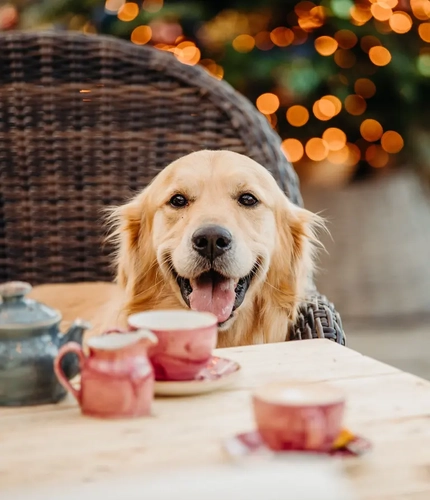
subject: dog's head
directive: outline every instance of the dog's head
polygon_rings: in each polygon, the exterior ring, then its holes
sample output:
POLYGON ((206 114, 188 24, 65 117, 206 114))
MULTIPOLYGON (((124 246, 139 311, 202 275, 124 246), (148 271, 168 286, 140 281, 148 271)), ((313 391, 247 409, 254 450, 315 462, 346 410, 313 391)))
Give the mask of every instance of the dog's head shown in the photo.
POLYGON ((277 185, 275 180, 265 168, 245 156, 226 151, 200 151, 177 160, 164 169, 145 190, 126 205, 114 211, 113 217, 118 223, 116 233, 119 239, 118 268, 118 281, 128 292, 130 299, 147 307, 156 307, 157 300, 170 294, 183 305, 192 309, 213 312, 218 318, 220 329, 226 329, 231 326, 240 310, 252 304, 264 283, 270 287, 269 292, 276 302, 276 307, 290 307, 292 299, 300 296, 312 271, 312 243, 314 239, 313 227, 320 222, 318 217, 292 204, 277 185))

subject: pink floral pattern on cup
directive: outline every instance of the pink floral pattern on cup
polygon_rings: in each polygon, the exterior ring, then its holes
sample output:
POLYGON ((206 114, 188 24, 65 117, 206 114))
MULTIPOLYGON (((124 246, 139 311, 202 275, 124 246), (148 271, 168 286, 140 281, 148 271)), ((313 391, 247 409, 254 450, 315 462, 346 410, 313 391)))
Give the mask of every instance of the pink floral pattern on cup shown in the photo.
POLYGON ((254 415, 258 430, 262 439, 269 448, 275 451, 293 450, 326 451, 330 450, 341 429, 345 403, 342 393, 329 386, 320 384, 316 385, 307 383, 290 383, 286 382, 269 384, 261 388, 254 393, 253 399, 254 415))
POLYGON ((193 311, 179 310, 160 310, 158 311, 149 311, 132 315, 128 320, 129 326, 134 329, 144 328, 150 330, 158 338, 158 344, 151 347, 148 352, 155 374, 155 380, 160 381, 170 380, 182 381, 193 380, 198 373, 206 366, 212 356, 212 352, 217 343, 217 319, 213 314, 193 311))

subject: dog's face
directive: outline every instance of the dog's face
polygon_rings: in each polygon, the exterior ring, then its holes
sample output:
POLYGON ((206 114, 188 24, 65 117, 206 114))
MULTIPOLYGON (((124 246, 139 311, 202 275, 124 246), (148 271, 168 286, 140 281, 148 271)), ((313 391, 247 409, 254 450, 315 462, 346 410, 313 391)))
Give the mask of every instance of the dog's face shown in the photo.
POLYGON ((134 295, 145 293, 142 287, 156 287, 161 279, 184 306, 195 310, 208 311, 216 314, 221 331, 230 328, 240 311, 252 303, 265 281, 270 281, 276 293, 289 297, 295 280, 305 280, 310 264, 310 254, 305 249, 307 239, 311 238, 311 214, 291 204, 266 169, 247 157, 227 151, 201 151, 177 160, 161 172, 148 187, 129 204, 121 208, 122 234, 127 233, 126 241, 122 238, 119 263, 119 276, 126 288, 131 278, 134 295), (290 284, 287 292, 284 281, 290 284))

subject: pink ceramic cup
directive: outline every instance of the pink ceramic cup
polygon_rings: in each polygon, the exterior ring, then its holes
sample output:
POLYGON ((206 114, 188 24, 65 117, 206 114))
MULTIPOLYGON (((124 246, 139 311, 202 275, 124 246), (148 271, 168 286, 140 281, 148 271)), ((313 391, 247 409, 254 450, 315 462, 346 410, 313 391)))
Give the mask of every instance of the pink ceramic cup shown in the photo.
POLYGON ((324 384, 317 384, 286 382, 275 382, 264 386, 255 391, 253 398, 254 415, 258 430, 262 439, 269 448, 276 451, 295 450, 305 450, 317 452, 325 452, 330 450, 341 429, 345 405, 344 395, 335 388, 324 384))
POLYGON ((209 313, 186 310, 154 310, 131 315, 128 319, 128 323, 131 329, 147 329, 154 333, 158 339, 158 344, 150 348, 148 354, 154 369, 155 379, 159 381, 167 380, 180 381, 193 380, 199 371, 204 368, 212 356, 212 351, 216 347, 218 329, 216 316, 209 313))

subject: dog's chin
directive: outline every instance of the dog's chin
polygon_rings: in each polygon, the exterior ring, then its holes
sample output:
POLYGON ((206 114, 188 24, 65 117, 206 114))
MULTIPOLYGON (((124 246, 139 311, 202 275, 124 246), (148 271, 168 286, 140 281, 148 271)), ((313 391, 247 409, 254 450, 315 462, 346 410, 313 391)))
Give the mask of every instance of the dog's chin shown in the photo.
POLYGON ((171 269, 183 300, 189 308, 193 308, 190 297, 193 292, 192 282, 196 286, 200 283, 204 283, 208 286, 214 289, 217 287, 224 288, 224 292, 227 288, 231 288, 232 301, 231 313, 227 318, 218 322, 218 327, 220 331, 226 331, 234 322, 237 310, 242 305, 244 301, 250 286, 258 270, 258 263, 256 263, 250 272, 245 276, 237 280, 235 280, 212 269, 202 273, 195 278, 191 279, 181 276, 172 267, 171 269))

